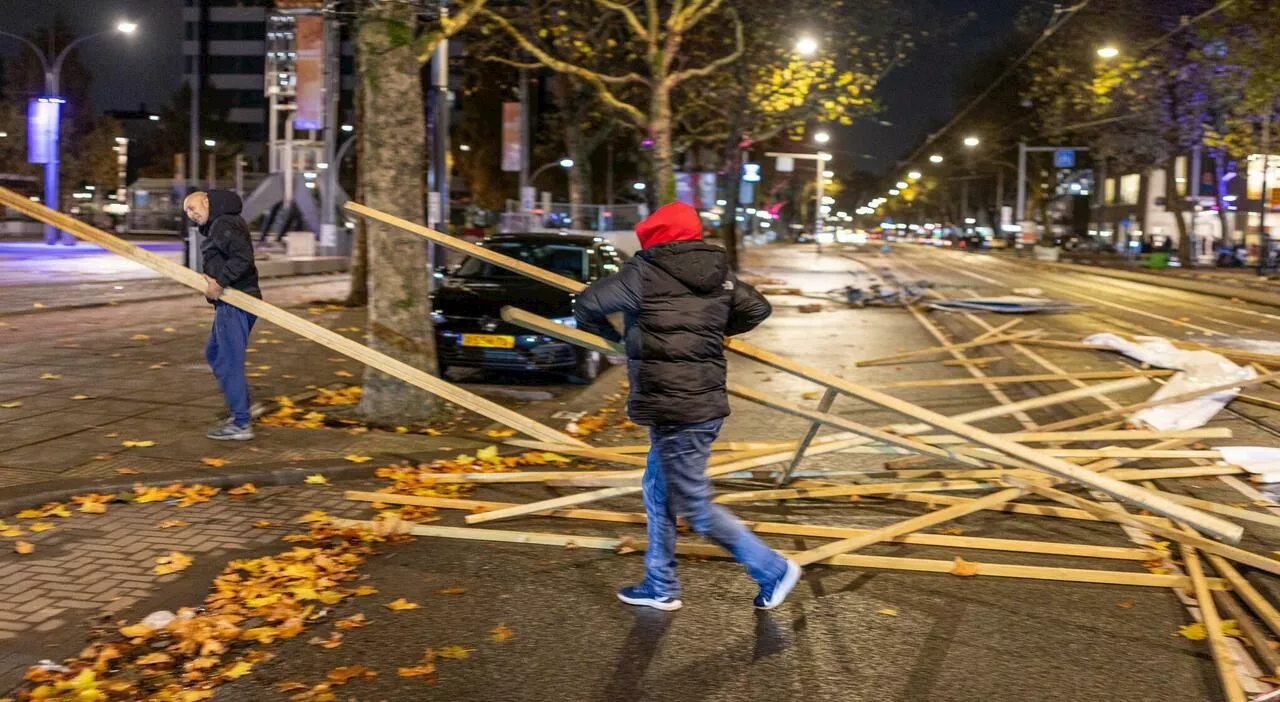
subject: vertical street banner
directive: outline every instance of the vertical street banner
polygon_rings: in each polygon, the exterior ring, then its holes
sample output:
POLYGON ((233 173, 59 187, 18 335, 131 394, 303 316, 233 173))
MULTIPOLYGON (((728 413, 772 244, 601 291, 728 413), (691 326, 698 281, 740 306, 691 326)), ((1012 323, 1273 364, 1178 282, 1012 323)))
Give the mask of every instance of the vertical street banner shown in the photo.
POLYGON ((32 164, 58 163, 57 147, 60 125, 60 109, 63 102, 59 99, 38 98, 30 101, 28 111, 28 162, 32 164))
POLYGON ((522 163, 521 142, 521 104, 517 102, 503 103, 502 118, 502 172, 520 172, 522 163))
POLYGON ((676 189, 676 196, 678 201, 687 204, 691 206, 695 206, 695 191, 694 187, 693 174, 686 172, 677 172, 674 174, 676 189))
POLYGON ((294 129, 318 130, 324 127, 324 19, 317 15, 302 15, 297 17, 295 34, 296 52, 296 109, 294 120, 294 129))
POLYGON ((701 210, 709 209, 715 205, 717 198, 717 180, 715 172, 702 172, 698 174, 698 203, 696 207, 701 210))

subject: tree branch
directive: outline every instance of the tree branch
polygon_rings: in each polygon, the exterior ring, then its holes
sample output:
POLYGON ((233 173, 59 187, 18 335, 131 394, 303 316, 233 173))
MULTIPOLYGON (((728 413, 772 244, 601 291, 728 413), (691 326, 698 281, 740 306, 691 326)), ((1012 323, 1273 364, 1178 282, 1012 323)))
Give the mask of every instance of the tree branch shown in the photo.
POLYGON ((577 76, 593 86, 604 103, 626 115, 638 125, 642 126, 648 123, 647 115, 636 107, 621 100, 610 90, 608 84, 624 84, 638 81, 648 86, 648 81, 633 73, 623 77, 607 76, 580 66, 561 60, 549 54, 527 38, 520 31, 504 18, 489 10, 483 10, 484 15, 503 29, 526 51, 544 66, 558 72, 577 76))
POLYGON ((743 25, 736 11, 731 10, 730 15, 734 23, 735 37, 735 48, 733 52, 701 67, 683 70, 672 74, 667 78, 668 84, 671 87, 690 79, 702 77, 713 74, 720 69, 736 61, 742 56, 744 49, 743 25))
POLYGON ((592 0, 597 4, 616 11, 622 14, 634 33, 640 38, 646 41, 649 39, 649 31, 630 7, 614 0, 592 0))
POLYGON ((451 37, 463 28, 485 7, 487 0, 473 0, 461 6, 456 15, 442 18, 438 29, 434 29, 423 34, 417 41, 418 48, 417 57, 420 64, 424 64, 430 61, 440 41, 451 37))
POLYGON ((542 67, 542 64, 534 62, 521 62, 497 56, 483 56, 480 60, 491 62, 499 63, 522 69, 537 69, 542 67))

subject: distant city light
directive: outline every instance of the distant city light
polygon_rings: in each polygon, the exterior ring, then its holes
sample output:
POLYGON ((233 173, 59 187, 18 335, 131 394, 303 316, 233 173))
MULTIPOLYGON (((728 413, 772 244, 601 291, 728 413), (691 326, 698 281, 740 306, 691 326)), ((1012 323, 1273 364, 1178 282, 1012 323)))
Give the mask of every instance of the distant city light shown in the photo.
POLYGON ((461 144, 459 147, 460 151, 464 152, 468 152, 471 151, 471 146, 467 144, 461 144))
POLYGON ((934 154, 929 157, 930 162, 937 164, 944 162, 944 157, 939 154, 934 154))
POLYGON ((352 132, 354 129, 353 125, 345 124, 341 126, 341 130, 348 133, 352 132))
POLYGON ((889 194, 895 196, 900 194, 900 190, 896 189, 891 189, 889 190, 889 194))
POLYGON ((798 54, 807 57, 812 56, 817 52, 818 44, 816 40, 811 37, 802 37, 797 42, 795 47, 798 54))
POLYGON ((814 134, 813 138, 816 143, 823 144, 830 142, 830 134, 825 131, 819 131, 814 134))
POLYGON ((136 23, 128 21, 122 21, 116 25, 116 29, 122 33, 127 34, 132 34, 136 31, 138 26, 136 23))
POLYGON ((907 182, 903 181, 900 181, 896 183, 896 187, 899 189, 906 189, 910 186, 907 182))
POLYGON ((563 168, 568 169, 574 167, 574 160, 570 158, 564 158, 559 161, 559 165, 563 168))
POLYGON ((823 170, 823 177, 829 179, 834 178, 835 175, 833 171, 829 170, 823 170))
POLYGON ((159 115, 151 114, 153 115, 149 115, 148 119, 151 121, 160 121, 160 117, 159 115))
POLYGON ((638 191, 638 192, 646 190, 646 184, 643 182, 635 182, 632 186, 634 190, 638 191))
POLYGON ((979 138, 975 136, 969 136, 964 139, 963 143, 966 147, 970 147, 970 148, 978 146, 981 142, 979 138))
POLYGON ((1107 45, 1109 46, 1104 46, 1097 49, 1097 55, 1104 59, 1109 59, 1117 57, 1120 53, 1119 49, 1113 46, 1107 45))
POLYGON ((912 180, 917 180, 922 177, 922 173, 917 170, 913 170, 908 173, 908 178, 912 180))
POLYGON ((207 147, 211 147, 211 148, 216 146, 216 140, 212 139, 205 139, 203 143, 207 147))

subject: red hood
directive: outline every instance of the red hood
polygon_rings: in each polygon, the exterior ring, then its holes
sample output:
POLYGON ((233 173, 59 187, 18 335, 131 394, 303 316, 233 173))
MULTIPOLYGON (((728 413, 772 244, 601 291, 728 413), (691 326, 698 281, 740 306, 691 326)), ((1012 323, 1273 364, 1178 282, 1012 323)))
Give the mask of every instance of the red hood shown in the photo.
POLYGON ((646 249, 661 244, 679 241, 699 241, 702 236, 702 221, 694 208, 684 203, 676 202, 662 207, 636 226, 636 233, 642 248, 646 249))

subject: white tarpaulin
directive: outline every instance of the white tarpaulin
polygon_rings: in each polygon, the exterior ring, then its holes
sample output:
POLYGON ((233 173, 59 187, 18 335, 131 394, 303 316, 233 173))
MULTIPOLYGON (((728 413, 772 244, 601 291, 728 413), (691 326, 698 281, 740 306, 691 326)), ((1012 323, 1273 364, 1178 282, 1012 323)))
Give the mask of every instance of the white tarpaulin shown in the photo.
MULTIPOLYGON (((1084 343, 1108 346, 1136 360, 1157 367, 1180 371, 1150 398, 1155 400, 1232 382, 1252 379, 1257 375, 1252 368, 1240 366, 1214 352, 1185 350, 1176 347, 1167 339, 1159 337, 1136 337, 1136 343, 1109 333, 1091 335, 1084 343)), ((1233 389, 1204 396, 1185 402, 1141 410, 1130 419, 1136 424, 1166 431, 1191 429, 1205 425, 1239 392, 1233 389)))
POLYGON ((1268 483, 1280 482, 1280 448, 1249 446, 1236 446, 1232 447, 1215 447, 1221 454, 1224 461, 1229 464, 1239 466, 1251 473, 1257 482, 1268 483))

